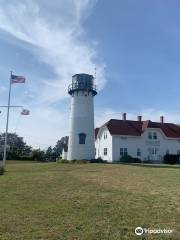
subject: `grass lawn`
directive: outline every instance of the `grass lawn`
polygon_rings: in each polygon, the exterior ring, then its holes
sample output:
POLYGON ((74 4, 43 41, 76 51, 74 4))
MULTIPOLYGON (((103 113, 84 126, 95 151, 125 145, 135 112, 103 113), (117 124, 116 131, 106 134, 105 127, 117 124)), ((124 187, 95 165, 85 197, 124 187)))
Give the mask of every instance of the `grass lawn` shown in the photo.
POLYGON ((104 240, 145 239, 180 239, 180 168, 143 167, 139 166, 102 164, 76 164, 38 163, 12 163, 7 165, 7 172, 4 176, 0 176, 0 240, 34 240, 38 239, 45 240, 79 240, 96 240, 100 239, 104 240), (136 236, 133 229, 138 226, 149 228, 174 229, 173 234, 160 234, 136 236))

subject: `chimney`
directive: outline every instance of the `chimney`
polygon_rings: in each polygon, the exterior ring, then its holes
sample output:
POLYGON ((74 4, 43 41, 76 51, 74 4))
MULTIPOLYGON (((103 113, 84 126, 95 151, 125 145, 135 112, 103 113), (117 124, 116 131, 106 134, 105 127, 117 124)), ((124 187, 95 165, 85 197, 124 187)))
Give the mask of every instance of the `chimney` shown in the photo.
POLYGON ((160 119, 160 121, 163 125, 164 121, 164 116, 161 116, 160 119))
POLYGON ((140 123, 142 120, 142 116, 138 116, 137 119, 140 123))
POLYGON ((123 113, 122 116, 122 120, 126 121, 126 113, 123 113))

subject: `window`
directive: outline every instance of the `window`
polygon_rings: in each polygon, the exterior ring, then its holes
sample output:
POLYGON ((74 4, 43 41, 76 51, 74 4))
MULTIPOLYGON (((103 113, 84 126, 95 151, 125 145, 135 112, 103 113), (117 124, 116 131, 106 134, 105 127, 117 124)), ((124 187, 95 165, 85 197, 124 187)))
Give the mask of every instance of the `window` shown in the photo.
POLYGON ((157 139, 157 133, 155 131, 153 134, 153 139, 157 139))
POLYGON ((160 151, 159 150, 158 148, 148 148, 148 151, 150 155, 158 155, 156 154, 160 151))
POLYGON ((105 131, 104 134, 104 139, 107 139, 107 131, 105 131))
POLYGON ((129 155, 127 153, 127 148, 124 148, 124 156, 125 156, 129 155))
POLYGON ((154 154, 157 155, 157 154, 159 150, 160 149, 156 148, 154 150, 154 154))
POLYGON ((139 156, 141 156, 141 151, 139 147, 137 150, 137 156, 141 157, 139 156))
POLYGON ((169 154, 170 153, 168 149, 166 150, 166 154, 169 154))
POLYGON ((120 156, 123 156, 124 153, 123 148, 120 148, 120 156))
POLYGON ((152 132, 149 132, 148 135, 148 139, 152 139, 152 132))
POLYGON ((180 155, 180 150, 177 150, 177 155, 180 155))
POLYGON ((86 134, 84 133, 80 133, 79 136, 79 144, 85 144, 86 134))
POLYGON ((107 148, 104 148, 104 156, 107 156, 107 148))
POLYGON ((120 148, 120 156, 127 156, 128 154, 127 148, 120 148))
POLYGON ((148 151, 150 155, 153 155, 154 153, 154 148, 149 148, 148 151))

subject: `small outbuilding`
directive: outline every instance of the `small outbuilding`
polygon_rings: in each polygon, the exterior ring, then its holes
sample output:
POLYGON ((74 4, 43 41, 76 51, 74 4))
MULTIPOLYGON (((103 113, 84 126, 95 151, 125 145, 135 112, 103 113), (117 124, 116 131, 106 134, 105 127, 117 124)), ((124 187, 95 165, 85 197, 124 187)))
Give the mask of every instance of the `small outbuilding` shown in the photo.
POLYGON ((68 147, 69 146, 65 145, 64 144, 62 154, 62 158, 63 160, 67 160, 68 148, 68 147))

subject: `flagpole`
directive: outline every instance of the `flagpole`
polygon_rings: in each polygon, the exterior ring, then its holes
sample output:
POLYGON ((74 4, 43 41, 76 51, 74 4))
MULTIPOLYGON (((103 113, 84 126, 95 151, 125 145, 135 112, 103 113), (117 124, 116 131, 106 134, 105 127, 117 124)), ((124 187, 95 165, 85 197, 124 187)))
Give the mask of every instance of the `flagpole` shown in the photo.
POLYGON ((4 150, 3 163, 4 168, 6 164, 7 145, 8 130, 9 120, 9 112, 10 108, 11 92, 11 85, 12 71, 11 72, 10 76, 9 89, 8 104, 7 111, 7 115, 6 128, 5 137, 4 146, 4 150))

